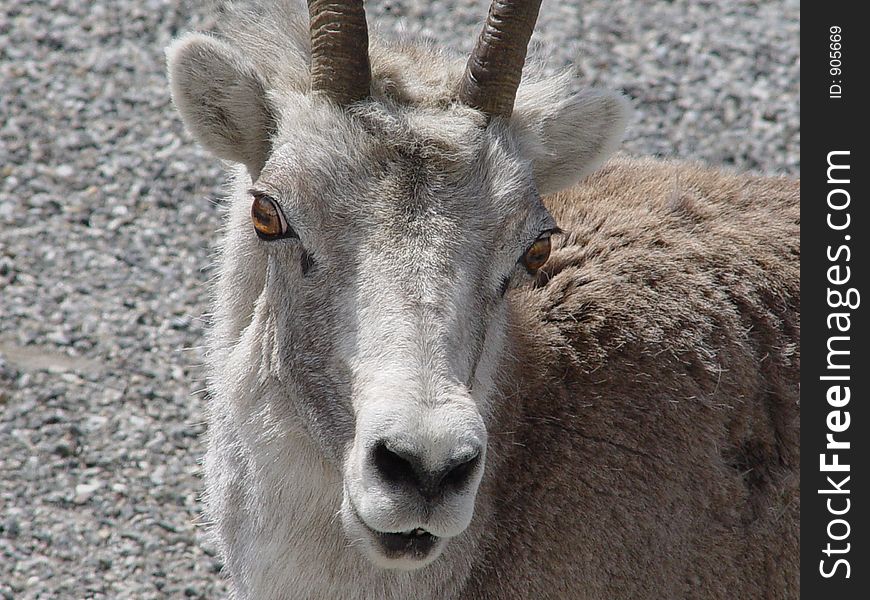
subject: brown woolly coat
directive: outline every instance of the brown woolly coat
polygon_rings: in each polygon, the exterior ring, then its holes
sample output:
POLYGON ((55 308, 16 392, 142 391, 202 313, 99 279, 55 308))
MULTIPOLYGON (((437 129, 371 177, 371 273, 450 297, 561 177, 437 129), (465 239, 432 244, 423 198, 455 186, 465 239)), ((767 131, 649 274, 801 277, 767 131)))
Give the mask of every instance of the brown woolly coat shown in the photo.
POLYGON ((799 280, 799 182, 790 180, 723 173, 690 165, 618 157, 573 189, 545 199, 564 232, 534 289, 512 291, 516 347, 504 371, 522 374, 505 384, 506 400, 490 433, 490 454, 477 508, 505 527, 482 533, 480 564, 463 598, 565 598, 782 599, 799 597, 799 366, 800 303, 799 280))

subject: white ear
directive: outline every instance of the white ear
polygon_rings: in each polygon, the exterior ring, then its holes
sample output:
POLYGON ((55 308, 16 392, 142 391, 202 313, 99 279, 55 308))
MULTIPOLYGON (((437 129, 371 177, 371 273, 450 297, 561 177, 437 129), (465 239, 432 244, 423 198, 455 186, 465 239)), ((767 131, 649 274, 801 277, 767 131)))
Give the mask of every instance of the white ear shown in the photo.
POLYGON ((520 86, 510 126, 516 130, 532 161, 534 174, 539 191, 543 194, 549 194, 571 186, 600 166, 617 148, 622 139, 629 112, 629 104, 623 96, 614 92, 590 89, 573 90, 571 77, 565 76, 536 81, 520 86))
POLYGON ((271 152, 271 138, 276 128, 276 117, 267 100, 264 82, 251 63, 229 45, 217 39, 201 34, 193 33, 176 40, 166 51, 172 98, 187 128, 200 144, 220 158, 244 164, 255 180, 271 152))

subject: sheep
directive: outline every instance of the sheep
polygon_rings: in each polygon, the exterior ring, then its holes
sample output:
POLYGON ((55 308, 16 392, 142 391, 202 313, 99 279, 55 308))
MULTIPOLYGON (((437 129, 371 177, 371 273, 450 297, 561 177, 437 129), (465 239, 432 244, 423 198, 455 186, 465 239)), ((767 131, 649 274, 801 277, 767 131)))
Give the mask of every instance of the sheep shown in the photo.
POLYGON ((796 598, 799 593, 799 182, 719 171, 699 165, 616 155, 628 106, 619 94, 584 88, 569 75, 520 74, 540 1, 495 1, 471 58, 412 42, 369 41, 363 1, 309 0, 307 11, 293 3, 226 8, 221 35, 185 34, 166 51, 173 100, 193 137, 218 157, 236 164, 219 252, 208 357, 210 398, 205 462, 205 510, 236 599, 459 599, 796 598))

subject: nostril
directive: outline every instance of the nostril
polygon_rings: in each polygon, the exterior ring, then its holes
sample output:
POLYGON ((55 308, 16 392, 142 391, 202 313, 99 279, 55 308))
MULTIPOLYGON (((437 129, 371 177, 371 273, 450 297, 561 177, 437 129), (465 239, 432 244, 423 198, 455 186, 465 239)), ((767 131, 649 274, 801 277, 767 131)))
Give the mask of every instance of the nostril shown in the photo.
POLYGON ((393 483, 417 483, 416 469, 412 461, 416 459, 410 454, 395 451, 388 448, 385 442, 380 442, 374 446, 372 453, 372 459, 375 467, 382 478, 387 481, 393 483))
POLYGON ((415 490, 427 499, 434 499, 448 491, 461 492, 467 487, 482 459, 480 448, 466 446, 456 449, 452 458, 434 469, 427 463, 422 455, 410 449, 400 441, 384 439, 373 445, 370 452, 370 463, 373 470, 382 481, 402 488, 415 490))
POLYGON ((460 458, 455 461, 447 470, 441 482, 441 487, 451 487, 460 488, 465 486, 480 460, 480 454, 477 450, 473 455, 460 458))

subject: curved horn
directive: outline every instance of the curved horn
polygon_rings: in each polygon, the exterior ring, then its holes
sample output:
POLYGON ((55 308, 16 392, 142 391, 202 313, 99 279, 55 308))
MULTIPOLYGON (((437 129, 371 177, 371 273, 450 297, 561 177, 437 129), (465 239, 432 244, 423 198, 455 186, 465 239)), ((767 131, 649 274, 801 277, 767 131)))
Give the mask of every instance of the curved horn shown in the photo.
POLYGON ((528 45, 539 11, 541 0, 493 0, 485 25, 469 58, 459 91, 460 102, 484 112, 488 116, 510 117, 521 78, 528 45))
POLYGON ((310 21, 311 59, 311 90, 323 92, 338 104, 344 106, 370 96, 371 76, 368 49, 368 35, 363 0, 308 0, 310 21))

